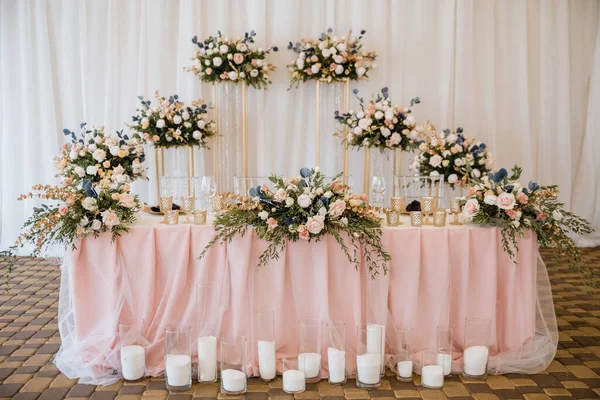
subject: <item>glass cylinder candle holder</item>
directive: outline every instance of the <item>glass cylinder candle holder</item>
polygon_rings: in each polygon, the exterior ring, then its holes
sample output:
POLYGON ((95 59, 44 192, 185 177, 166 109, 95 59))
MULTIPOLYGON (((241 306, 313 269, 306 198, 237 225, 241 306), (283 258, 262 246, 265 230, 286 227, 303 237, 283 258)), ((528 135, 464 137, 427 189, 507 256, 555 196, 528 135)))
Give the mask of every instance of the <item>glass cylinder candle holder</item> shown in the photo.
POLYGON ((434 226, 437 227, 445 227, 446 223, 446 211, 444 210, 438 210, 434 211, 434 226))
POLYGON ((223 211, 224 205, 224 199, 223 197, 219 195, 214 195, 216 196, 213 196, 211 201, 212 203, 213 212, 219 212, 223 211))
POLYGON ((145 376, 145 370, 146 366, 145 359, 145 349, 143 346, 143 337, 142 332, 144 323, 143 319, 135 319, 125 324, 119 324, 119 334, 120 352, 121 370, 122 376, 125 381, 137 381, 141 379, 145 376))
POLYGON ((433 211, 434 207, 434 202, 435 198, 430 196, 425 196, 420 198, 421 212, 423 213, 425 217, 423 223, 423 225, 430 225, 432 224, 429 218, 429 217, 433 211))
POLYGON ((398 213, 401 213, 405 211, 405 198, 403 197, 391 197, 390 201, 390 205, 392 210, 398 213))
POLYGON ((168 225, 177 225, 179 221, 179 210, 171 210, 166 212, 166 220, 168 225))
POLYGON ((412 347, 411 341, 413 336, 413 330, 397 329, 397 381, 406 382, 412 381, 413 372, 412 347))
POLYGON ((190 213, 194 210, 195 206, 195 196, 181 196, 181 211, 186 214, 190 213))
POLYGON ((255 321, 259 372, 261 379, 266 382, 270 382, 276 378, 276 354, 275 339, 274 316, 274 310, 266 310, 261 312, 257 312, 255 321))
POLYGON ((198 225, 202 225, 206 224, 207 220, 207 211, 205 210, 198 210, 198 209, 193 211, 193 218, 194 224, 198 225))
POLYGON ((412 211, 411 213, 410 211, 411 225, 413 227, 421 227, 423 224, 423 215, 421 211, 412 211))
POLYGON ((282 361, 282 388, 285 393, 295 394, 304 392, 306 387, 306 378, 304 373, 305 367, 304 369, 303 359, 283 358, 282 361))
POLYGON ((161 196, 159 200, 159 207, 164 216, 163 220, 163 224, 167 222, 167 212, 172 210, 173 204, 173 196, 161 196))
POLYGON ((381 387, 381 372, 383 363, 382 344, 373 343, 373 338, 377 338, 381 339, 383 335, 383 326, 372 324, 362 324, 357 326, 357 360, 356 358, 357 368, 356 385, 361 388, 367 389, 381 387))
POLYGON ((231 395, 237 395, 246 393, 247 387, 246 362, 247 364, 247 338, 242 336, 236 336, 231 340, 221 339, 220 355, 221 359, 221 393, 231 395))
POLYGON ((197 342, 198 358, 198 381, 202 383, 211 383, 217 381, 217 339, 218 325, 217 312, 219 297, 216 292, 217 283, 213 281, 209 281, 197 284, 198 334, 197 342))
POLYGON ((342 385, 346 383, 346 362, 345 339, 345 324, 342 322, 332 322, 328 324, 329 344, 327 351, 328 379, 329 383, 333 385, 342 385))
POLYGON ((437 362, 443 369, 444 376, 450 376, 452 372, 453 349, 453 329, 447 326, 437 326, 437 346, 438 350, 437 355, 437 362))
POLYGON ((465 338, 463 358, 463 366, 462 375, 470 379, 485 379, 487 375, 491 326, 491 320, 486 318, 472 317, 466 319, 465 326, 465 338))
POLYGON ((423 387, 434 389, 438 389, 444 386, 444 378, 443 367, 437 364, 437 351, 425 350, 422 353, 422 359, 421 382, 423 387))
POLYGON ((191 358, 191 329, 187 326, 169 326, 166 328, 165 349, 165 377, 167 389, 174 391, 184 391, 191 388, 192 379, 191 358))
POLYGON ((303 368, 307 383, 315 383, 320 381, 321 372, 322 344, 322 321, 315 319, 303 319, 298 322, 299 336, 299 350, 298 359, 303 368))
POLYGON ((453 215, 453 221, 449 223, 452 225, 462 225, 461 221, 460 223, 458 218, 460 211, 461 213, 461 208, 460 204, 462 199, 461 197, 451 197, 450 200, 450 210, 453 215))
POLYGON ((395 227, 402 224, 400 221, 400 214, 397 212, 393 211, 387 213, 387 225, 391 227, 395 227))

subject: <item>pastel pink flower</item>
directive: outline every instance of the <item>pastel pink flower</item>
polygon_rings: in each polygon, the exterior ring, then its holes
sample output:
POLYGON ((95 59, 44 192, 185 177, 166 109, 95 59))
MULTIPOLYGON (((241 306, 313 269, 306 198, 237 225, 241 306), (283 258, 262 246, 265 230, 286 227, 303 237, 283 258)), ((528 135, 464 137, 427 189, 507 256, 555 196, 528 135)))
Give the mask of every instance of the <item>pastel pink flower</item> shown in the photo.
POLYGON ((333 183, 332 188, 334 193, 338 193, 342 191, 343 187, 343 185, 339 183, 335 182, 337 183, 333 183))
POLYGON ((305 225, 300 225, 297 227, 297 231, 299 234, 300 239, 307 240, 309 239, 309 233, 305 225))
POLYGON ((287 198, 287 193, 285 189, 281 188, 277 190, 274 196, 275 200, 282 202, 286 200, 287 198))
POLYGON ((479 211, 480 207, 478 200, 474 199, 469 199, 466 203, 463 208, 463 215, 470 220, 471 219, 475 216, 476 216, 479 211))
POLYGON ((329 214, 333 219, 342 215, 346 208, 346 203, 344 200, 338 199, 330 205, 329 210, 329 214))
POLYGON ((269 230, 271 230, 275 229, 278 225, 278 223, 274 218, 270 217, 266 222, 269 230))
POLYGON ((235 55, 234 53, 233 60, 234 62, 239 65, 240 64, 243 62, 243 55, 240 53, 236 53, 235 55))
POLYGON ((306 228, 310 233, 315 234, 319 234, 322 230, 324 227, 324 218, 326 217, 319 215, 316 216, 308 218, 306 225, 306 228))
POLYGON ((511 193, 503 192, 498 196, 497 200, 497 204, 500 209, 509 210, 513 209, 516 203, 515 196, 511 193))
POLYGON ((536 217, 536 220, 541 221, 547 220, 546 219, 547 217, 545 213, 541 212, 543 213, 539 213, 536 217))
POLYGON ((68 211, 68 207, 65 205, 61 205, 58 210, 61 215, 66 215, 68 211))
POLYGON ((471 197, 472 196, 477 192, 475 188, 473 187, 469 187, 468 190, 468 197, 471 197))
POLYGON ((520 204, 527 204, 528 200, 528 196, 524 193, 522 192, 517 195, 517 200, 518 200, 520 204))
POLYGON ((506 214, 512 219, 516 219, 515 218, 517 214, 517 212, 513 209, 509 209, 511 210, 505 210, 506 214))
POLYGON ((257 61, 256 59, 252 59, 251 62, 252 66, 255 66, 253 67, 257 66, 257 61))

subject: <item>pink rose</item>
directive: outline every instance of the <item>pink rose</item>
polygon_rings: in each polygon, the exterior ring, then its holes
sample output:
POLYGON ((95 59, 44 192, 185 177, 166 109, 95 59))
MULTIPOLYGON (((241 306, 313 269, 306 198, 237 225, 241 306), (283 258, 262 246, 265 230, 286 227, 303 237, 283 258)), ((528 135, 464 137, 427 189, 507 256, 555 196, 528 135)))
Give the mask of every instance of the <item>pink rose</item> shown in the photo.
POLYGON ((368 195, 364 193, 359 197, 365 202, 368 202, 368 195))
POLYGON ((476 216, 479 211, 480 207, 479 202, 475 199, 469 199, 466 203, 463 208, 463 215, 469 220, 476 216))
POLYGON ((545 213, 542 212, 540 213, 536 216, 536 220, 538 221, 542 221, 546 220, 547 217, 545 213))
POLYGON ((109 228, 120 224, 120 220, 118 216, 114 211, 109 209, 103 212, 102 213, 102 222, 109 228))
POLYGON ((318 56, 314 55, 309 59, 314 63, 316 63, 318 60, 318 56))
POLYGON ((73 203, 75 203, 73 199, 69 199, 66 201, 67 205, 71 206, 75 204, 73 203))
POLYGON ((257 65, 257 61, 256 59, 252 59, 251 62, 252 66, 256 67, 257 65))
POLYGON ((278 223, 274 218, 270 217, 266 222, 269 230, 271 230, 275 229, 278 225, 278 223))
POLYGON ((321 232, 324 227, 324 218, 326 217, 319 215, 316 216, 308 218, 306 225, 306 229, 311 233, 313 234, 317 234, 321 232))
POLYGON ((517 200, 518 200, 520 204, 527 204, 528 200, 528 196, 524 193, 522 192, 517 195, 517 200))
POLYGON ((335 70, 337 66, 335 63, 332 63, 329 68, 330 71, 335 71, 335 70))
POLYGON ((281 188, 277 190, 274 196, 275 200, 278 201, 282 202, 286 200, 287 198, 287 193, 285 189, 281 188))
POLYGON ((468 190, 468 192, 467 196, 470 197, 474 195, 477 191, 474 187, 469 187, 468 190))
POLYGON ((312 71, 311 68, 308 68, 308 70, 307 68, 305 72, 309 75, 312 75, 312 71))
POLYGON ((516 219, 515 218, 517 214, 518 213, 514 210, 512 209, 510 210, 505 210, 506 214, 512 219, 516 219))
POLYGON ((329 214, 333 219, 342 215, 346 208, 346 203, 344 200, 338 199, 330 205, 329 210, 329 214))
POLYGON ((299 232, 299 237, 304 240, 308 240, 309 238, 309 233, 305 225, 299 225, 297 229, 298 234, 299 232))
POLYGON ((516 201, 514 195, 511 193, 503 192, 498 196, 497 200, 497 204, 500 209, 509 210, 514 208, 516 201))
POLYGON ((343 185, 339 183, 336 182, 332 184, 332 188, 334 193, 340 193, 342 191, 343 187, 343 185))
POLYGON ((244 58, 242 54, 240 53, 236 53, 235 55, 234 53, 233 60, 238 65, 242 63, 244 58))
POLYGON ((119 203, 123 206, 127 208, 133 208, 135 205, 135 197, 132 195, 128 193, 124 193, 120 195, 119 199, 119 203))
POLYGON ((68 207, 65 205, 61 205, 58 210, 61 215, 66 215, 68 211, 68 207))

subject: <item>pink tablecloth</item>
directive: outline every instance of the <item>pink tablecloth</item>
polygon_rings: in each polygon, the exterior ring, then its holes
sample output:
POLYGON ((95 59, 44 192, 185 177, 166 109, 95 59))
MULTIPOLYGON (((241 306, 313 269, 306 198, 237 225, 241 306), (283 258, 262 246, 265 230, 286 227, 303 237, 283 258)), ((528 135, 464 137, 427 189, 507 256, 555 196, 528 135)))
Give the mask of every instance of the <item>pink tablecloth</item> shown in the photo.
POLYGON ((242 335, 248 337, 249 351, 248 374, 257 374, 254 329, 255 311, 274 308, 277 357, 297 353, 297 321, 302 318, 318 318, 325 322, 344 321, 346 326, 347 369, 351 373, 355 371, 356 324, 374 322, 386 325, 386 352, 389 359, 395 358, 395 328, 414 329, 413 348, 417 365, 419 351, 436 346, 436 326, 445 324, 454 328, 454 370, 461 370, 465 317, 486 317, 492 320, 490 369, 494 373, 518 372, 532 373, 544 370, 555 354, 558 338, 548 277, 539 257, 536 240, 530 235, 520 239, 517 263, 513 263, 503 251, 499 228, 465 226, 441 228, 388 228, 384 230, 384 245, 392 257, 388 275, 369 281, 365 271, 356 271, 350 264, 331 237, 316 243, 290 243, 279 259, 258 270, 255 262, 267 244, 257 239, 253 231, 225 246, 214 246, 203 260, 198 260, 198 255, 213 235, 213 227, 189 225, 168 226, 156 224, 157 220, 145 218, 112 244, 109 235, 84 240, 65 258, 58 320, 63 344, 54 362, 66 375, 88 383, 109 384, 119 378, 118 323, 134 315, 144 318, 148 372, 154 376, 163 373, 164 329, 170 323, 197 327, 196 284, 210 280, 221 283, 223 313, 220 336, 242 335), (369 286, 369 308, 367 302, 365 286, 369 286))

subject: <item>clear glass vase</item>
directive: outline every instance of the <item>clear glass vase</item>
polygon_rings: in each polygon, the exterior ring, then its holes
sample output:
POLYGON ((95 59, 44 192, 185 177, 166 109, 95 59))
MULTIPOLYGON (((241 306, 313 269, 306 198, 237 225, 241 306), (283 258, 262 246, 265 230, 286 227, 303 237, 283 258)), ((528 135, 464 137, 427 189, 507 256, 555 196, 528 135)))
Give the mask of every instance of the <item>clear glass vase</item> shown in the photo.
POLYGON ((215 102, 217 115, 217 122, 218 136, 214 144, 216 147, 216 167, 215 176, 217 184, 217 189, 219 193, 228 192, 233 192, 233 176, 243 176, 243 135, 244 123, 243 119, 244 115, 243 108, 244 104, 243 99, 243 86, 241 83, 227 82, 219 82, 216 87, 216 98, 215 102))
POLYGON ((345 104, 345 82, 318 82, 318 116, 317 127, 319 134, 318 142, 319 150, 319 159, 315 162, 326 176, 334 176, 343 171, 344 167, 344 136, 334 134, 339 133, 343 132, 342 128, 334 118, 335 112, 343 113, 345 104))
POLYGON ((370 175, 369 180, 369 188, 365 188, 365 192, 369 191, 369 196, 371 204, 381 207, 385 207, 389 203, 389 199, 392 195, 393 191, 392 170, 392 155, 389 151, 382 152, 379 150, 374 148, 369 150, 370 154, 369 159, 369 171, 370 175))

